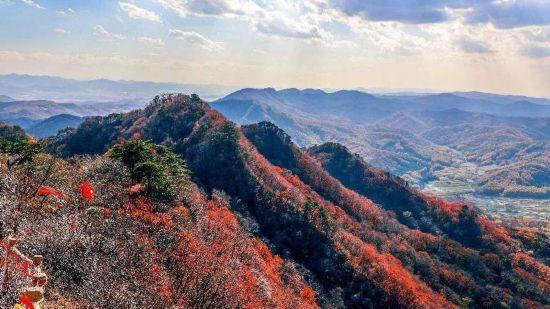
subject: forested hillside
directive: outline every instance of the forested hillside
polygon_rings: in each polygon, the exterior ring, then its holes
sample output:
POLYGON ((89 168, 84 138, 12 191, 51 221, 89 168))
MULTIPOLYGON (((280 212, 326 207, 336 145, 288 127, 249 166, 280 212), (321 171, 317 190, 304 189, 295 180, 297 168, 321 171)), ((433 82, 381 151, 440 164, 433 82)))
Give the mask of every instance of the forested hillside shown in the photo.
MULTIPOLYGON (((51 276, 49 302, 101 306, 110 303, 141 307, 182 305, 236 307, 250 306, 290 308, 311 306, 331 307, 369 307, 542 306, 549 303, 548 294, 547 238, 530 230, 514 231, 496 225, 474 206, 425 195, 408 188, 403 181, 382 171, 349 167, 361 180, 358 185, 334 173, 325 156, 334 149, 346 155, 347 149, 337 145, 311 150, 311 155, 296 147, 285 132, 266 122, 239 129, 197 97, 176 94, 158 97, 145 109, 124 114, 87 118, 81 126, 44 141, 49 154, 41 153, 3 173, 3 182, 23 183, 27 186, 3 185, 3 208, 4 235, 14 229, 22 233, 26 251, 43 253, 51 276), (89 200, 80 190, 85 183, 95 186, 94 197, 89 200), (52 188, 51 194, 39 195, 38 186, 52 188), (5 194, 23 188, 26 193, 5 194)), ((21 156, 7 149, 6 156, 21 156)))

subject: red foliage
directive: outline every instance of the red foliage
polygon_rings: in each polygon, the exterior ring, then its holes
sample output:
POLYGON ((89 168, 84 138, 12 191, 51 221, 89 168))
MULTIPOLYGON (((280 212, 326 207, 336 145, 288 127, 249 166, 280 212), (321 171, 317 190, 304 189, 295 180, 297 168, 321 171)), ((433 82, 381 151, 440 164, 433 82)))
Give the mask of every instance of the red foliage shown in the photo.
POLYGON ((336 236, 336 244, 346 255, 349 262, 355 270, 369 279, 387 293, 389 297, 396 300, 401 306, 420 307, 427 307, 450 308, 455 306, 443 296, 433 291, 404 268, 399 260, 390 254, 380 254, 372 244, 365 243, 358 238, 349 233, 340 230, 336 236))
POLYGON ((81 195, 86 199, 89 201, 91 201, 94 199, 96 192, 91 182, 87 181, 80 186, 81 195))
POLYGON ((104 216, 108 218, 109 217, 110 217, 112 213, 110 209, 106 208, 103 210, 103 212, 104 216))
POLYGON ((317 303, 316 302, 316 296, 314 291, 311 287, 307 286, 306 286, 302 288, 300 292, 301 297, 305 299, 308 303, 313 304, 317 303))
POLYGON ((48 195, 57 197, 65 200, 69 200, 71 198, 70 197, 55 189, 48 187, 42 186, 37 190, 36 194, 40 196, 48 196, 48 195))
POLYGON ((454 288, 462 290, 471 290, 475 286, 473 282, 466 276, 460 273, 444 268, 439 269, 440 276, 444 283, 454 288))
POLYGON ((157 213, 153 212, 154 206, 146 197, 139 197, 125 203, 123 210, 135 218, 139 219, 143 221, 160 227, 167 228, 172 227, 172 222, 169 215, 164 213, 157 213))
POLYGON ((514 271, 520 275, 523 279, 533 282, 543 293, 550 293, 550 267, 547 266, 539 262, 532 257, 524 253, 521 252, 512 254, 511 259, 511 264, 514 271))
POLYGON ((138 194, 146 189, 145 185, 144 185, 140 183, 132 186, 128 189, 130 194, 138 194))
POLYGON ((434 207, 436 212, 438 215, 439 219, 444 219, 445 216, 448 216, 452 222, 459 222, 460 218, 460 213, 464 206, 471 210, 472 206, 459 201, 455 201, 453 202, 443 199, 432 194, 427 193, 423 193, 423 196, 430 206, 434 207))
POLYGON ((482 227, 486 236, 485 236, 508 244, 512 243, 512 239, 509 234, 507 229, 501 226, 497 226, 497 225, 486 218, 482 216, 478 216, 477 221, 482 227))
POLYGON ((24 305, 26 309, 33 309, 35 308, 33 304, 26 296, 22 295, 20 297, 20 302, 24 305))

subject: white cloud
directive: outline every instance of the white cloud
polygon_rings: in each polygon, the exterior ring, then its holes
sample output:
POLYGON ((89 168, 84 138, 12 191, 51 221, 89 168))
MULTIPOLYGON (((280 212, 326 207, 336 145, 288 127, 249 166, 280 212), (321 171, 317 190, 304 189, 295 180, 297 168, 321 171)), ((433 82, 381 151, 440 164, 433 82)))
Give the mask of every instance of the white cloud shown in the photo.
POLYGON ((97 26, 93 27, 94 35, 95 35, 101 38, 102 40, 109 41, 121 40, 125 38, 123 35, 109 32, 104 27, 100 25, 95 25, 97 26))
POLYGON ((185 17, 189 14, 204 16, 231 17, 244 17, 261 14, 263 10, 257 3, 251 0, 154 0, 158 3, 165 7, 176 11, 181 17, 185 17))
POLYGON ((33 7, 40 9, 44 9, 46 8, 37 3, 32 0, 20 0, 21 2, 33 7))
POLYGON ((160 38, 154 38, 142 36, 142 37, 137 38, 137 41, 143 44, 155 47, 161 47, 165 45, 165 42, 160 38))
POLYGON ((170 29, 169 32, 170 36, 175 38, 186 42, 193 45, 199 46, 207 50, 218 50, 222 48, 222 44, 219 42, 215 42, 206 38, 200 34, 196 32, 179 30, 180 29, 170 29))
POLYGON ((178 0, 156 0, 154 1, 162 5, 163 7, 171 9, 178 13, 179 16, 183 18, 187 16, 188 12, 186 7, 184 3, 178 0))
POLYGON ((156 22, 160 22, 161 19, 159 15, 154 12, 145 9, 137 6, 136 5, 125 2, 119 2, 119 5, 120 9, 128 14, 130 18, 137 19, 142 19, 156 22))
POLYGON ((64 34, 62 35, 70 34, 70 31, 67 30, 62 28, 56 28, 54 31, 59 34, 64 34))
POLYGON ((75 13, 75 11, 73 9, 69 8, 65 9, 67 10, 60 10, 56 11, 56 14, 60 16, 67 16, 75 13))
POLYGON ((306 23, 299 23, 283 17, 276 17, 272 17, 258 20, 255 26, 258 31, 263 34, 284 37, 307 39, 321 39, 327 37, 326 32, 317 26, 306 23))
POLYGON ((335 40, 332 34, 325 30, 320 24, 320 19, 316 19, 311 13, 311 10, 317 10, 316 6, 309 3, 316 0, 304 0, 300 1, 288 0, 260 2, 249 0, 154 0, 162 5, 177 12, 181 17, 185 17, 189 15, 202 16, 209 16, 219 18, 226 18, 239 19, 248 22, 252 28, 262 35, 283 38, 299 39, 323 44, 334 47, 339 46, 349 45, 350 41, 335 40))

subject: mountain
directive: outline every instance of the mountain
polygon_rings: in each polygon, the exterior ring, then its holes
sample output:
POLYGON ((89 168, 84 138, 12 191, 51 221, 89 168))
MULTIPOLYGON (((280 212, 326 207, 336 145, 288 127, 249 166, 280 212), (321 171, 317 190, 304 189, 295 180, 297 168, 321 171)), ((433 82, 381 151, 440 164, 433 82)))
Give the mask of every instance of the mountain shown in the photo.
POLYGON ((529 97, 518 95, 504 95, 487 93, 479 92, 453 92, 453 94, 463 97, 475 99, 479 99, 496 103, 506 104, 508 103, 512 103, 520 101, 529 101, 537 104, 544 105, 550 105, 550 99, 546 98, 537 98, 529 97))
MULTIPOLYGON (((79 266, 83 259, 58 259, 55 255, 65 251, 63 246, 56 250, 44 242, 35 246, 46 252, 55 274, 52 288, 58 288, 66 299, 81 299, 97 305, 104 299, 114 298, 124 288, 134 296, 139 289, 144 298, 137 297, 142 307, 150 306, 153 300, 158 300, 157 306, 174 306, 179 301, 207 300, 216 305, 231 300, 237 307, 256 306, 276 306, 284 300, 293 307, 318 306, 330 308, 351 307, 472 307, 499 304, 503 306, 543 306, 549 304, 545 276, 550 270, 542 263, 548 261, 547 237, 528 229, 514 230, 496 225, 474 206, 461 202, 451 202, 410 189, 405 181, 369 166, 340 145, 313 147, 309 153, 299 148, 283 130, 268 122, 237 127, 197 97, 175 94, 158 97, 144 109, 122 114, 87 118, 78 128, 65 131, 46 140, 48 151, 62 156, 108 154, 97 159, 121 158, 119 163, 104 161, 93 163, 97 168, 82 167, 94 182, 116 187, 101 187, 96 207, 113 207, 114 226, 107 225, 101 237, 79 237, 85 243, 69 252, 88 252, 87 260, 102 261, 106 253, 110 264, 128 260, 125 241, 139 249, 128 265, 141 265, 143 253, 153 261, 147 268, 154 272, 153 286, 162 292, 162 299, 150 298, 150 284, 141 281, 144 276, 135 275, 124 285, 117 276, 91 276, 88 269, 79 266), (116 164, 126 166, 134 179, 130 186, 143 179, 141 189, 130 189, 148 200, 140 207, 132 198, 125 203, 124 181, 113 181, 114 177, 127 177, 116 164), (172 190, 169 170, 182 167, 168 149, 184 160, 190 172, 185 186, 190 189, 172 190), (179 284, 186 291, 202 281, 207 297, 193 298, 194 294, 178 294, 179 284), (265 265, 251 263, 244 248, 258 252, 264 261, 271 261, 264 278, 265 265), (95 297, 84 288, 64 289, 60 287, 90 286, 102 289, 103 297, 95 297), (167 197, 159 192, 164 192, 177 201, 163 204, 154 200, 167 197), (145 140, 168 147, 141 144, 136 140, 145 140), (103 194, 121 196, 121 203, 103 194), (250 235, 241 240, 242 226, 250 235), (215 268, 216 263, 224 263, 228 268, 215 268), (89 238, 96 249, 87 249, 89 238), (70 276, 72 269, 78 270, 78 276, 70 276), (196 254, 196 246, 207 253, 196 254), (148 222, 143 228, 135 223, 148 222), (201 242, 203 238, 209 241, 204 247, 201 242), (273 292, 265 294, 266 285, 273 292)), ((62 207, 76 211, 85 207, 62 207)), ((112 266, 98 268, 103 273, 112 266)), ((91 229, 87 233, 101 233, 91 229)))
POLYGON ((415 111, 429 110, 440 111, 450 109, 458 109, 466 111, 481 113, 485 113, 502 116, 527 117, 550 117, 550 107, 547 102, 546 105, 537 104, 526 100, 517 101, 506 103, 507 100, 500 101, 488 100, 474 96, 462 96, 451 93, 442 93, 437 94, 406 96, 391 96, 391 99, 403 102, 407 102, 411 105, 402 111, 415 111))
POLYGON ((159 93, 165 93, 177 91, 186 91, 198 93, 209 99, 215 99, 223 96, 232 91, 236 90, 235 87, 216 85, 203 84, 190 84, 162 83, 135 81, 117 81, 106 79, 84 80, 80 80, 49 76, 39 76, 15 74, 9 74, 5 75, 0 75, 0 92, 12 96, 26 100, 36 100, 41 99, 62 102, 73 102, 96 101, 104 102, 115 101, 126 99, 144 99, 149 100, 159 93))
POLYGON ((247 88, 232 93, 223 98, 213 102, 213 106, 223 101, 232 100, 252 101, 256 104, 265 105, 287 112, 297 112, 320 116, 325 116, 333 118, 343 118, 359 124, 367 124, 383 118, 392 113, 410 111, 439 111, 453 109, 504 116, 525 117, 550 117, 550 106, 533 103, 527 100, 520 100, 508 103, 485 100, 477 98, 465 97, 450 93, 445 93, 417 95, 374 95, 354 90, 342 90, 330 93, 316 89, 284 89, 278 91, 272 88, 258 89, 247 88))
POLYGON ((11 102, 16 100, 8 96, 4 95, 0 95, 0 103, 7 102, 11 102))
MULTIPOLYGON (((191 178, 185 163, 166 147, 142 141, 135 141, 114 146, 105 156, 94 158, 72 158, 66 161, 46 153, 28 153, 27 149, 37 149, 35 141, 22 139, 16 143, 0 140, 0 240, 3 247, 5 237, 22 229, 25 233, 19 235, 18 249, 27 254, 34 252, 42 254, 48 278, 44 306, 48 308, 109 308, 115 304, 124 308, 161 308, 172 307, 195 308, 242 308, 246 307, 301 308, 317 308, 316 294, 294 262, 273 253, 267 242, 252 233, 249 227, 231 210, 228 197, 219 191, 207 195, 191 178), (26 160, 15 160, 25 155, 26 160)), ((26 262, 13 259, 14 272, 3 284, 4 291, 0 301, 0 307, 8 308, 20 299, 29 266, 26 262)), ((41 291, 35 288, 33 296, 41 291)))
POLYGON ((464 192, 481 194, 534 197, 544 198, 548 193, 548 188, 544 181, 548 176, 545 169, 538 168, 547 164, 547 145, 550 128, 549 118, 541 118, 549 107, 525 101, 518 102, 514 101, 523 97, 469 93, 463 97, 455 93, 379 96, 375 96, 357 91, 339 91, 332 93, 311 89, 287 89, 278 91, 272 88, 262 89, 243 89, 211 104, 237 124, 248 124, 265 120, 275 123, 286 131, 302 146, 309 146, 329 141, 342 143, 365 158, 369 163, 405 177, 410 182, 423 186, 435 180, 443 180, 453 175, 447 168, 460 169, 475 167, 477 175, 464 176, 464 192), (516 173, 502 173, 510 176, 499 185, 486 178, 493 173, 484 169, 500 169, 504 171, 507 167, 523 175, 518 177, 516 173), (514 117, 504 117, 500 114, 522 115, 521 113, 540 118, 514 117), (466 110, 484 111, 489 113, 470 112, 466 110), (467 183, 468 178, 474 183, 467 183), (526 148, 532 151, 521 151, 526 148))
POLYGON ((272 88, 264 89, 244 89, 231 94, 217 101, 213 102, 213 106, 228 100, 252 100, 255 104, 266 105, 287 112, 303 114, 310 114, 329 117, 333 119, 344 118, 359 123, 370 123, 385 116, 389 110, 402 110, 407 103, 397 102, 384 98, 380 98, 358 91, 345 91, 345 90, 329 93, 316 89, 306 89, 302 90, 294 89, 286 89, 278 91, 272 88))
POLYGON ((34 125, 26 130, 26 132, 37 137, 42 138, 56 135, 60 130, 68 128, 74 128, 81 124, 84 119, 80 117, 68 114, 60 114, 55 116, 50 117, 34 125))
POLYGON ((9 123, 22 126, 23 128, 28 129, 42 121, 51 117, 64 114, 73 115, 80 117, 102 115, 106 115, 111 113, 129 111, 141 107, 145 104, 140 100, 125 100, 113 102, 93 102, 71 103, 59 103, 45 100, 25 101, 16 101, 0 103, 0 120, 9 123))

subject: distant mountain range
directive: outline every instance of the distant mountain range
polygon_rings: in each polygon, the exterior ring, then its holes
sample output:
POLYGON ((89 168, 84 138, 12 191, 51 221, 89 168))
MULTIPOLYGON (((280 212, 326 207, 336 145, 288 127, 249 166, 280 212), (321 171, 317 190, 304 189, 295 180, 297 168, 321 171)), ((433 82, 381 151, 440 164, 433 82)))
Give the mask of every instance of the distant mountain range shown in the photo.
POLYGON ((68 128, 74 128, 81 124, 85 118, 67 114, 60 114, 48 118, 35 124, 27 129, 26 132, 31 135, 42 138, 55 135, 61 130, 68 128))
POLYGON ((89 80, 80 80, 49 76, 39 76, 15 74, 0 75, 0 94, 7 95, 20 100, 50 100, 60 102, 107 101, 117 101, 125 99, 145 99, 149 101, 156 95, 160 93, 183 92, 199 94, 205 98, 211 100, 221 97, 232 91, 239 89, 238 87, 208 84, 193 84, 161 83, 142 81, 133 81, 101 79, 89 80))
MULTIPOLYGON (((143 107, 146 103, 145 101, 136 99, 132 100, 125 100, 110 102, 93 102, 69 103, 59 103, 52 101, 43 100, 21 101, 18 100, 6 102, 0 102, 0 120, 12 124, 28 129, 51 117, 61 115, 70 115, 80 117, 102 115, 107 115, 111 113, 122 112, 126 112, 143 107)), ((43 137, 43 134, 38 135, 43 137)))
POLYGON ((303 147, 330 141, 340 142, 361 155, 371 164, 390 171, 422 186, 433 180, 438 179, 446 168, 473 164, 479 175, 469 181, 474 181, 472 193, 513 196, 549 197, 550 174, 545 166, 550 166, 549 152, 550 120, 550 108, 546 99, 496 95, 480 93, 453 93, 412 95, 372 95, 357 91, 339 91, 331 93, 313 89, 287 89, 278 91, 272 88, 240 90, 212 103, 213 107, 219 110, 231 120, 241 125, 270 120, 285 130, 303 147))

